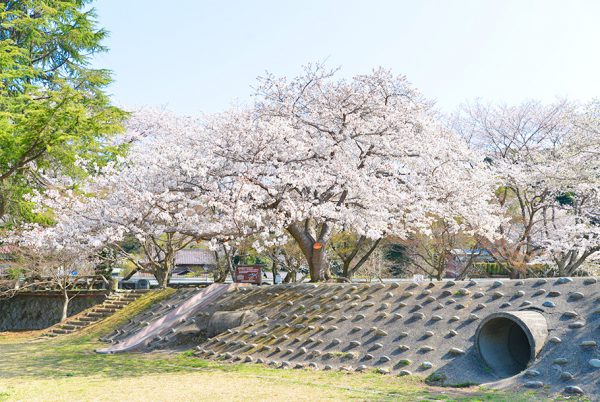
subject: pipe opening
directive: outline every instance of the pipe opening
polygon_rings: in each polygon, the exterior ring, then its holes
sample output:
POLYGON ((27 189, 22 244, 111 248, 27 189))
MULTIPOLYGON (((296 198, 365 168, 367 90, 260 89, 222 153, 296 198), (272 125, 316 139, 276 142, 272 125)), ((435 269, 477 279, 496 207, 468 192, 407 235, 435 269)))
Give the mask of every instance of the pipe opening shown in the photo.
POLYGON ((547 327, 545 318, 539 313, 531 311, 492 314, 482 321, 476 333, 476 344, 480 356, 496 375, 502 378, 513 376, 526 369, 529 363, 533 361, 545 342, 547 334, 547 327))

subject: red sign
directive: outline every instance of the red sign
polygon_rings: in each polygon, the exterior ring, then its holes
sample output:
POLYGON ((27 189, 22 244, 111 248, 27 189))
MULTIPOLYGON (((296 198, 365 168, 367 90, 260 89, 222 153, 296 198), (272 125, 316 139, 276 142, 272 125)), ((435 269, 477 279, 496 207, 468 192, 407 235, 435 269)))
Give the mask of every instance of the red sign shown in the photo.
POLYGON ((238 266, 235 271, 235 282, 240 283, 248 283, 261 285, 262 281, 262 274, 261 267, 257 265, 250 266, 238 266))

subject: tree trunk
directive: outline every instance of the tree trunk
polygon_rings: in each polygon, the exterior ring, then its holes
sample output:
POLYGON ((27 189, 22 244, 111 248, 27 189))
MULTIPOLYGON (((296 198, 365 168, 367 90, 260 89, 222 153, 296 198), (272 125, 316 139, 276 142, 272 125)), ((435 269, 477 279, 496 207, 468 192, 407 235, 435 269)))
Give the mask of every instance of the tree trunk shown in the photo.
POLYGON ((322 224, 321 233, 316 240, 304 229, 297 223, 289 226, 287 229, 297 243, 302 252, 305 257, 309 267, 310 281, 315 282, 324 281, 327 275, 328 261, 326 251, 328 241, 331 235, 331 229, 326 223, 322 224))
POLYGON ((158 283, 158 287, 161 289, 167 288, 168 284, 167 271, 165 270, 160 270, 155 276, 158 283))
POLYGON ((232 282, 235 282, 235 269, 233 259, 234 254, 236 253, 236 249, 231 249, 234 251, 230 253, 223 245, 223 249, 225 261, 224 265, 221 265, 218 254, 215 250, 215 256, 217 263, 217 270, 214 281, 217 283, 224 283, 226 280, 228 275, 231 275, 232 279, 232 282))
POLYGON ((600 251, 600 247, 593 247, 582 252, 574 250, 572 250, 563 255, 560 259, 555 258, 555 262, 558 268, 558 276, 569 276, 574 274, 581 267, 588 257, 598 251, 600 251))
POLYGON ((515 269, 510 269, 509 272, 509 278, 512 279, 518 279, 521 277, 521 273, 519 270, 515 269))
POLYGON ((70 300, 68 295, 68 291, 65 287, 65 289, 63 289, 63 304, 62 311, 61 322, 65 321, 68 317, 68 309, 70 300))
POLYGON ((170 259, 166 259, 155 274, 155 277, 158 283, 159 289, 164 289, 168 287, 171 277, 174 263, 170 259))
POLYGON ((351 281, 354 273, 354 270, 350 270, 350 265, 351 261, 344 260, 343 263, 343 267, 342 276, 350 281, 351 281))
POLYGON ((288 268, 286 271, 286 275, 282 282, 285 283, 293 283, 297 282, 297 271, 296 269, 292 269, 288 267, 288 268))
MULTIPOLYGON (((351 281, 353 276, 369 259, 380 243, 382 239, 381 238, 376 240, 366 252, 355 265, 351 267, 352 262, 359 250, 360 245, 356 249, 351 255, 348 260, 344 260, 344 277, 351 281)), ((360 241, 359 244, 362 244, 360 241)))
POLYGON ((276 279, 278 272, 278 268, 277 263, 274 259, 272 263, 272 267, 273 285, 277 284, 276 283, 276 279))
POLYGON ((313 245, 311 260, 309 261, 309 265, 311 280, 311 282, 317 282, 326 280, 328 265, 326 250, 326 244, 321 243, 321 247, 316 250, 313 245))
MULTIPOLYGON (((228 275, 230 274, 230 269, 227 267, 225 267, 223 271, 220 271, 218 275, 215 279, 215 282, 218 283, 225 283, 226 280, 228 275)), ((234 279, 233 282, 235 282, 235 278, 232 279, 234 279)))

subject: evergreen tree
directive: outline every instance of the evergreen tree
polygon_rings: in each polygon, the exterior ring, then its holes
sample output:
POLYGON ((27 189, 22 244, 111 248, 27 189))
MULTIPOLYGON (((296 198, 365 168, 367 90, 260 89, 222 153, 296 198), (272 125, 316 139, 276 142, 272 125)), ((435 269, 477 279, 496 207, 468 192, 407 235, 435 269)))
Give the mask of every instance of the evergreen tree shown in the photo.
POLYGON ((406 246, 398 243, 392 243, 385 249, 384 254, 384 258, 388 261, 390 265, 389 270, 393 277, 404 277, 407 273, 407 267, 410 262, 410 258, 406 246))
POLYGON ((50 217, 35 212, 28 197, 34 190, 45 186, 52 175, 59 173, 74 177, 88 173, 77 163, 78 159, 93 161, 100 165, 124 150, 111 140, 111 136, 121 131, 125 113, 112 105, 105 91, 111 79, 109 70, 90 68, 91 56, 106 49, 101 42, 107 35, 106 31, 97 27, 95 10, 89 6, 90 0, 17 0, 0 2, 0 227, 26 221, 48 221, 50 217))

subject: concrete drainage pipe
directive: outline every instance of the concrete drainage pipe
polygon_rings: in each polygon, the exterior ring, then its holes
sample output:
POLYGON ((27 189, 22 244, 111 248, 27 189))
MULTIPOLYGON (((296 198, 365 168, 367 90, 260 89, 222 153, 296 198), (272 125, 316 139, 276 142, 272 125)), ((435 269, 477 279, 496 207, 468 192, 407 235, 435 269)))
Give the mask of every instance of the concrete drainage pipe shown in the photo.
POLYGON ((515 311, 511 312, 502 312, 491 314, 481 321, 475 335, 477 351, 486 364, 501 378, 510 377, 524 370, 535 358, 544 345, 548 334, 547 322, 543 315, 534 311, 515 311))

